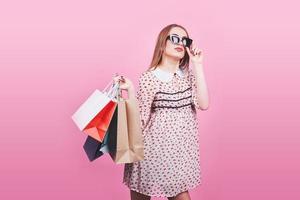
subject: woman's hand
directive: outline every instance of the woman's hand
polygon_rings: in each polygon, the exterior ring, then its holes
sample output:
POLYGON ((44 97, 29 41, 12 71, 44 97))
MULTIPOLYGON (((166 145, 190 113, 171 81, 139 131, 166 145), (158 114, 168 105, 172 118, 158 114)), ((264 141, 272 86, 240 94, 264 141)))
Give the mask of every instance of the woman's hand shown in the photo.
POLYGON ((203 60, 203 55, 202 50, 195 46, 194 43, 192 43, 190 49, 187 47, 186 46, 186 51, 187 51, 191 61, 194 64, 202 64, 203 60))
POLYGON ((119 82, 120 86, 120 89, 125 90, 132 90, 134 86, 133 85, 132 81, 127 78, 124 78, 126 77, 120 75, 116 75, 113 79, 114 79, 114 83, 115 83, 119 82))

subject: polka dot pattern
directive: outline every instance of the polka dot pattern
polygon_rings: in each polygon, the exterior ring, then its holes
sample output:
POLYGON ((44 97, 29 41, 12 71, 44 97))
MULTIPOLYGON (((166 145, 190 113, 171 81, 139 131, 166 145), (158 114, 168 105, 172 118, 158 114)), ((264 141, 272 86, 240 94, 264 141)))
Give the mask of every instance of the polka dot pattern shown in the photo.
POLYGON ((173 197, 181 192, 192 189, 201 184, 200 156, 199 145, 198 123, 196 112, 201 107, 197 103, 195 78, 190 70, 187 71, 184 77, 179 77, 178 75, 174 75, 171 81, 165 82, 160 80, 149 70, 142 73, 139 79, 139 88, 136 96, 138 100, 141 117, 141 122, 144 144, 144 160, 132 163, 125 163, 124 170, 123 183, 130 189, 149 196, 166 197, 173 197))

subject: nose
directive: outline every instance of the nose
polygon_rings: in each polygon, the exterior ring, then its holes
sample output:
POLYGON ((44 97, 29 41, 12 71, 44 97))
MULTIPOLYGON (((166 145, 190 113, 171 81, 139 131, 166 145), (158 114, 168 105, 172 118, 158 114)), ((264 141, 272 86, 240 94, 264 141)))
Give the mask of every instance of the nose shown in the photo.
POLYGON ((177 44, 183 48, 183 50, 185 50, 185 46, 181 40, 180 43, 177 44))
POLYGON ((182 46, 183 48, 184 46, 184 45, 182 41, 179 41, 178 45, 182 46))

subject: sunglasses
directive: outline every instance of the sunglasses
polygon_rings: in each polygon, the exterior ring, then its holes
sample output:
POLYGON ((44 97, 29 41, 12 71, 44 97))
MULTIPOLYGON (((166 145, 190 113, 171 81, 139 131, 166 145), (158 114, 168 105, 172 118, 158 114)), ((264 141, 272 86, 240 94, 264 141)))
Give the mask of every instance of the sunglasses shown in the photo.
POLYGON ((191 45, 193 40, 189 38, 184 36, 185 37, 180 38, 179 36, 175 34, 170 34, 172 35, 168 35, 167 40, 169 39, 173 44, 179 44, 180 42, 181 41, 184 46, 190 48, 191 45))

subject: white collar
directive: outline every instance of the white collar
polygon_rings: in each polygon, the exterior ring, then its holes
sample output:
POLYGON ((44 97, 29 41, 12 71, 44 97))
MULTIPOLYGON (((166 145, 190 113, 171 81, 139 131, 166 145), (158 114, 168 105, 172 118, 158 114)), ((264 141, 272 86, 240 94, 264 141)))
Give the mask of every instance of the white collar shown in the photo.
POLYGON ((151 71, 158 79, 164 82, 168 82, 172 80, 173 76, 176 74, 180 76, 180 77, 184 77, 184 71, 182 69, 178 68, 176 72, 174 73, 163 70, 158 67, 155 68, 155 69, 151 71))

